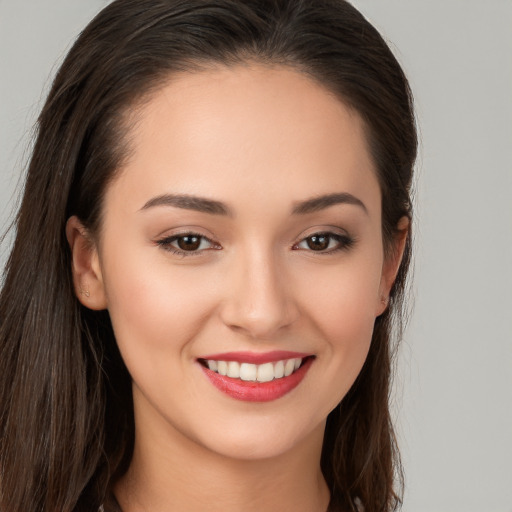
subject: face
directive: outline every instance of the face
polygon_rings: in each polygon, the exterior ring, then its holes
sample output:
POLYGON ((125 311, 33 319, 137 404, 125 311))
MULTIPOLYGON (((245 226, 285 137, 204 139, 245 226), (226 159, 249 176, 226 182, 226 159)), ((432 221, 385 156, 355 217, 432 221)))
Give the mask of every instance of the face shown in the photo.
POLYGON ((157 436, 179 436, 204 449, 235 458, 253 459, 275 456, 297 447, 313 436, 321 436, 326 416, 344 397, 363 366, 370 344, 375 319, 384 309, 382 298, 389 290, 394 267, 384 258, 381 231, 381 194, 359 116, 322 87, 294 70, 253 65, 211 70, 175 76, 145 104, 129 136, 134 153, 105 193, 102 227, 91 256, 90 272, 75 272, 75 280, 91 294, 79 297, 89 308, 108 308, 120 351, 133 380, 137 431, 149 429, 157 436))

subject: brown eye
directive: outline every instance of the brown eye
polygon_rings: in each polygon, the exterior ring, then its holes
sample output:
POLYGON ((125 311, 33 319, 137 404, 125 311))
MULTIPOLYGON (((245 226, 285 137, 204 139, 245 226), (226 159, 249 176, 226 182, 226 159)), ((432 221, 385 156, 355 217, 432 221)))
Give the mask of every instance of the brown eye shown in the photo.
POLYGON ((326 250, 329 246, 331 238, 328 234, 317 234, 307 238, 306 241, 308 248, 314 251, 321 251, 326 250))
POLYGON ((201 243, 202 237, 194 235, 184 235, 186 236, 181 236, 176 239, 177 245, 181 250, 186 251, 196 251, 200 247, 201 243))
POLYGON ((294 246, 294 249, 308 250, 311 251, 326 254, 332 254, 341 250, 348 250, 354 243, 354 239, 347 235, 329 232, 318 232, 302 240, 294 246))
POLYGON ((193 255, 200 255, 204 251, 212 249, 220 249, 221 247, 211 240, 201 235, 193 233, 185 233, 183 234, 170 236, 156 242, 158 246, 169 252, 182 256, 193 255))

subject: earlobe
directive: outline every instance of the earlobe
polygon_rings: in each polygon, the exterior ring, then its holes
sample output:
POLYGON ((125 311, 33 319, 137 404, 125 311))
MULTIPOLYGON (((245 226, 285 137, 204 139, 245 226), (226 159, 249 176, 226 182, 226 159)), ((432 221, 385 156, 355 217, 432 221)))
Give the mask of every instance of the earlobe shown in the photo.
POLYGON ((75 293, 79 301, 89 309, 98 310, 107 309, 107 304, 97 247, 84 226, 76 216, 73 216, 68 219, 66 226, 66 235, 71 252, 72 260, 72 271, 75 293))
POLYGON ((389 298, 392 287, 395 281, 400 267, 409 233, 410 222, 409 218, 404 216, 399 220, 391 251, 385 258, 383 265, 379 294, 379 298, 377 308, 377 316, 381 315, 387 308, 389 304, 389 298))

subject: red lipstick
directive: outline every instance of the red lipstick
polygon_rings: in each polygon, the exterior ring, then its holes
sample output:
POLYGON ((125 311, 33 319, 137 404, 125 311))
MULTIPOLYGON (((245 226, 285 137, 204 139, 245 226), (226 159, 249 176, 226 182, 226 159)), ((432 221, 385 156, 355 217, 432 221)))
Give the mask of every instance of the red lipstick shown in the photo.
POLYGON ((284 359, 303 358, 302 365, 290 375, 286 377, 276 378, 269 382, 245 381, 238 378, 229 377, 218 373, 201 364, 201 369, 209 380, 218 390, 235 399, 250 402, 266 402, 276 400, 282 397, 291 391, 301 383, 312 364, 315 358, 304 354, 300 354, 293 352, 275 352, 264 354, 253 354, 248 358, 240 357, 240 353, 236 353, 225 354, 212 355, 204 359, 210 359, 222 361, 230 361, 247 362, 253 364, 262 364, 277 361, 284 359), (232 359, 227 359, 230 354, 232 359), (282 354, 287 354, 283 358, 282 354))

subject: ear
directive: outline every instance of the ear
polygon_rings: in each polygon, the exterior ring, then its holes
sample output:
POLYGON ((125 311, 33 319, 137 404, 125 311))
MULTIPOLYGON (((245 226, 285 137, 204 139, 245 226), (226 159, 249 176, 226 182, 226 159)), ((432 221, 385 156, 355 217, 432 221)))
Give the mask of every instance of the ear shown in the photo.
POLYGON ((389 301, 389 296, 400 266, 409 232, 410 221, 409 218, 404 216, 399 220, 391 249, 388 254, 385 255, 383 264, 376 315, 377 316, 381 315, 387 309, 389 301))
POLYGON ((100 310, 107 308, 107 303, 102 274, 99 260, 97 247, 89 233, 77 217, 73 216, 68 219, 66 226, 66 236, 71 250, 72 258, 72 271, 75 293, 79 301, 89 309, 100 310))

